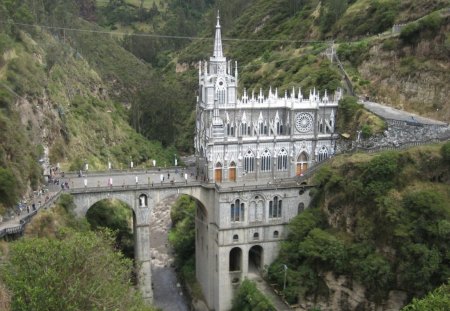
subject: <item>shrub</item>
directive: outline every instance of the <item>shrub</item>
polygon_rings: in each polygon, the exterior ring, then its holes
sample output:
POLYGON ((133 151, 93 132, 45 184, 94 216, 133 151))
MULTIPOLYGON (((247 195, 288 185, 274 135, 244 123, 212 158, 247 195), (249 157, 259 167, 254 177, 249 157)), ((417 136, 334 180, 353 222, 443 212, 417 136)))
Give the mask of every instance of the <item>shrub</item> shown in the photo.
POLYGON ((445 163, 450 164, 450 142, 446 142, 441 148, 441 153, 442 159, 443 159, 445 163))
POLYGON ((412 302, 403 308, 402 311, 431 311, 429 310, 438 311, 446 311, 450 305, 450 285, 446 284, 448 285, 443 285, 431 292, 421 299, 414 298, 412 302))
POLYGON ((6 263, 0 267, 1 271, 0 277, 12 292, 12 300, 11 304, 13 310, 113 310, 152 310, 144 306, 144 302, 137 292, 132 289, 131 280, 132 262, 113 250, 113 239, 106 234, 100 235, 93 232, 78 233, 69 231, 59 233, 59 238, 55 239, 42 238, 38 239, 23 239, 11 244, 10 249, 6 263))
POLYGON ((236 311, 250 310, 255 311, 276 311, 276 310, 269 300, 260 292, 259 292, 254 283, 246 279, 241 284, 233 300, 231 310, 236 311))
POLYGON ((411 44, 415 44, 423 37, 430 37, 441 27, 443 20, 439 12, 435 12, 415 22, 410 23, 403 28, 400 34, 400 38, 404 43, 411 44))

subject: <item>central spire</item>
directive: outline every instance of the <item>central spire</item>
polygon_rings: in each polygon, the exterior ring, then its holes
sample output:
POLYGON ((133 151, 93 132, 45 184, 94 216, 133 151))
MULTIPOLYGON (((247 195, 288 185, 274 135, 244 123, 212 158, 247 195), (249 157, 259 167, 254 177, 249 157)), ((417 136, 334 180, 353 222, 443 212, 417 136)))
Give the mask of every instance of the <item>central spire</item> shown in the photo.
POLYGON ((214 48, 213 57, 216 58, 223 58, 222 42, 221 37, 221 29, 220 22, 219 9, 217 12, 217 20, 215 36, 214 48))

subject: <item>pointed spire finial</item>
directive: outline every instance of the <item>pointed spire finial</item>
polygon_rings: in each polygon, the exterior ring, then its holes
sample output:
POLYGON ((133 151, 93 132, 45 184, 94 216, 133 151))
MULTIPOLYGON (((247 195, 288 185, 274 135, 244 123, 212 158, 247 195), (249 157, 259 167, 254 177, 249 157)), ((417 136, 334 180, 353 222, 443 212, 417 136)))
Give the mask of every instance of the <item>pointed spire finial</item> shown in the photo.
POLYGON ((213 57, 218 58, 222 58, 223 56, 222 44, 221 35, 221 29, 220 22, 219 9, 217 12, 217 20, 215 36, 214 48, 213 57))

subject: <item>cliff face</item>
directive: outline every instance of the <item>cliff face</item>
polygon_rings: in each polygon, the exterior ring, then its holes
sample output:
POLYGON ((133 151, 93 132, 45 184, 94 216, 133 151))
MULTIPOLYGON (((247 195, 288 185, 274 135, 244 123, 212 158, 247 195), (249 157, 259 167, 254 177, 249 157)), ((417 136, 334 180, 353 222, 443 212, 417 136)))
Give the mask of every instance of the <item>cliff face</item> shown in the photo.
POLYGON ((327 295, 315 300, 313 297, 306 297, 305 301, 298 304, 305 310, 309 310, 315 308, 317 308, 323 311, 351 311, 355 310, 374 311, 398 311, 406 304, 407 298, 407 292, 395 290, 389 291, 387 299, 381 304, 375 303, 367 299, 366 288, 361 284, 345 276, 337 276, 332 273, 334 272, 325 272, 323 275, 324 282, 328 290, 327 295))
POLYGON ((387 104, 396 108, 402 109, 443 121, 448 121, 450 117, 450 107, 447 103, 450 92, 449 84, 450 80, 450 43, 449 39, 450 23, 450 17, 445 13, 441 27, 416 43, 408 44, 397 36, 383 39, 375 40, 369 49, 364 61, 357 68, 363 80, 371 81, 368 85, 360 88, 360 93, 366 93, 376 101, 387 104))

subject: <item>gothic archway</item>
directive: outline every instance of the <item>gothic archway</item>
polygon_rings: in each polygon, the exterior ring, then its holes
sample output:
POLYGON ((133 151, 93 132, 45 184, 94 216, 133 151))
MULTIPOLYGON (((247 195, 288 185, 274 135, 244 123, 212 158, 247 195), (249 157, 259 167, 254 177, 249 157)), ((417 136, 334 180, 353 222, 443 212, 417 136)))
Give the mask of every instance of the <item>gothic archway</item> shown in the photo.
POLYGON ((229 176, 229 181, 233 181, 234 183, 236 180, 236 163, 233 161, 232 161, 229 166, 229 171, 228 178, 229 176))
POLYGON ((222 164, 219 162, 217 162, 215 166, 215 171, 214 178, 215 182, 222 182, 222 164))
POLYGON ((303 152, 298 156, 296 166, 296 176, 302 176, 304 172, 308 169, 308 155, 305 153, 307 152, 303 152))

